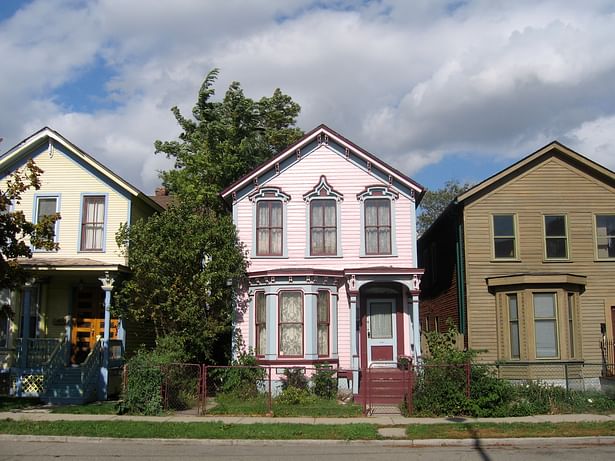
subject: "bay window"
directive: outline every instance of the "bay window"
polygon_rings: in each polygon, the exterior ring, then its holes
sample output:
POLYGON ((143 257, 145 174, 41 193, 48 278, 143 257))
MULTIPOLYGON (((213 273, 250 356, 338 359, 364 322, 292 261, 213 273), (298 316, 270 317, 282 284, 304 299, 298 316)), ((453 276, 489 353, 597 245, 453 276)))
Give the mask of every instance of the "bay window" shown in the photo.
POLYGON ((318 356, 329 356, 329 341, 330 319, 330 296, 329 291, 321 290, 318 291, 317 306, 317 340, 318 356))
POLYGON ((303 293, 300 291, 282 291, 279 295, 278 302, 279 314, 278 312, 279 354, 280 357, 303 357, 303 335, 304 331, 303 300, 303 293))

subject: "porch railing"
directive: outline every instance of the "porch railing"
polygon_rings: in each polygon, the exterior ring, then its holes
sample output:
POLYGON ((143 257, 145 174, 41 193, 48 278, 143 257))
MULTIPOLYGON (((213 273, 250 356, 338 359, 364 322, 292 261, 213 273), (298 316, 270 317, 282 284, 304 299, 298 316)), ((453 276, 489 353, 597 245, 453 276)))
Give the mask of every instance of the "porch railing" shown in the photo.
POLYGON ((124 362, 124 348, 123 341, 118 339, 109 340, 109 368, 119 368, 123 366, 124 362))
POLYGON ((48 362, 57 346, 60 344, 60 339, 56 338, 18 338, 16 344, 16 364, 22 368, 28 368, 30 369, 42 367, 48 362), (26 352, 24 357, 24 350, 26 352))
POLYGON ((97 388, 100 370, 102 363, 102 340, 98 340, 86 359, 81 366, 81 381, 83 388, 84 397, 86 398, 96 392, 97 388))
POLYGON ((43 393, 47 390, 53 378, 66 364, 66 359, 70 343, 66 340, 59 340, 50 357, 46 364, 43 367, 44 374, 43 383, 43 393))

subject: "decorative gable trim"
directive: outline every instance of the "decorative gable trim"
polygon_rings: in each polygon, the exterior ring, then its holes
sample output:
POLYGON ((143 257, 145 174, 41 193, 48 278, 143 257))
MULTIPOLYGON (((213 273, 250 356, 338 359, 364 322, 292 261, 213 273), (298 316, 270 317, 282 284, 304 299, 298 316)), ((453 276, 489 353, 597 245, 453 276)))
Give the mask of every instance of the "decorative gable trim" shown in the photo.
POLYGON ((277 199, 281 200, 285 203, 289 202, 291 197, 287 194, 282 191, 280 187, 269 186, 271 187, 262 187, 258 189, 248 197, 251 202, 254 202, 260 199, 268 198, 271 199, 277 199))
POLYGON ((229 205, 251 194, 258 185, 263 185, 282 172, 304 158, 319 147, 324 146, 374 177, 415 201, 417 207, 425 191, 424 187, 373 155, 324 125, 321 125, 307 133, 304 137, 229 186, 221 192, 221 196, 229 205))
POLYGON ((395 200, 399 198, 399 194, 390 188, 379 185, 373 185, 371 186, 367 186, 361 193, 357 194, 357 198, 359 201, 363 201, 368 198, 388 198, 392 200, 395 200))
POLYGON ((343 194, 336 191, 329 185, 327 181, 326 176, 322 175, 318 184, 309 192, 303 195, 303 199, 307 202, 314 198, 319 197, 335 198, 340 203, 343 199, 343 194))

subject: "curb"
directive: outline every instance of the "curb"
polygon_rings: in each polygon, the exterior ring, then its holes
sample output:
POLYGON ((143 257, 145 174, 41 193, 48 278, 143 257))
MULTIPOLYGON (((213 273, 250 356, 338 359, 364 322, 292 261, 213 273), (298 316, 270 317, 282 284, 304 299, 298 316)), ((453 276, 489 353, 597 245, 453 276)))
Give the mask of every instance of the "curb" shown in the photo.
POLYGON ((428 447, 462 447, 466 448, 513 447, 523 448, 528 447, 545 447, 574 447, 615 445, 615 436, 581 437, 524 438, 456 439, 423 439, 407 440, 401 439, 379 440, 316 440, 312 439, 300 440, 254 440, 232 439, 190 439, 182 438, 172 439, 150 438, 117 438, 95 437, 15 435, 0 434, 0 441, 13 442, 43 442, 66 443, 108 443, 110 439, 117 443, 136 443, 147 444, 156 443, 165 445, 191 444, 217 446, 267 446, 320 445, 324 444, 331 445, 387 446, 415 448, 428 447))

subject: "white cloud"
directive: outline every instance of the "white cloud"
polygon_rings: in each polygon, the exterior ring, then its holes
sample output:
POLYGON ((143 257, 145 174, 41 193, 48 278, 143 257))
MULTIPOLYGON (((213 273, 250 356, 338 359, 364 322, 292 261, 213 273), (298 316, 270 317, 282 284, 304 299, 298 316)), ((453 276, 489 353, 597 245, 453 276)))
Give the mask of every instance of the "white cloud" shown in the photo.
POLYGON ((280 0, 264 2, 179 0, 173 3, 144 0, 122 1, 34 0, 14 16, 0 23, 0 99, 3 109, 0 118, 4 149, 44 125, 50 125, 148 192, 158 182, 154 170, 169 166, 164 157, 152 155, 154 139, 172 139, 179 131, 168 108, 176 104, 188 115, 203 77, 214 66, 223 69, 217 88, 220 96, 232 79, 241 81, 247 95, 259 98, 280 87, 303 106, 300 124, 305 130, 323 122, 412 175, 428 164, 444 162, 450 153, 471 152, 480 155, 520 157, 556 138, 578 144, 581 153, 608 164, 614 146, 615 88, 615 8, 607 1, 570 2, 550 1, 497 2, 482 0, 462 2, 385 0, 381 1, 289 2, 280 0), (107 98, 116 105, 77 113, 68 101, 55 93, 58 88, 83 84, 79 77, 101 61, 112 75, 106 83, 107 98))

